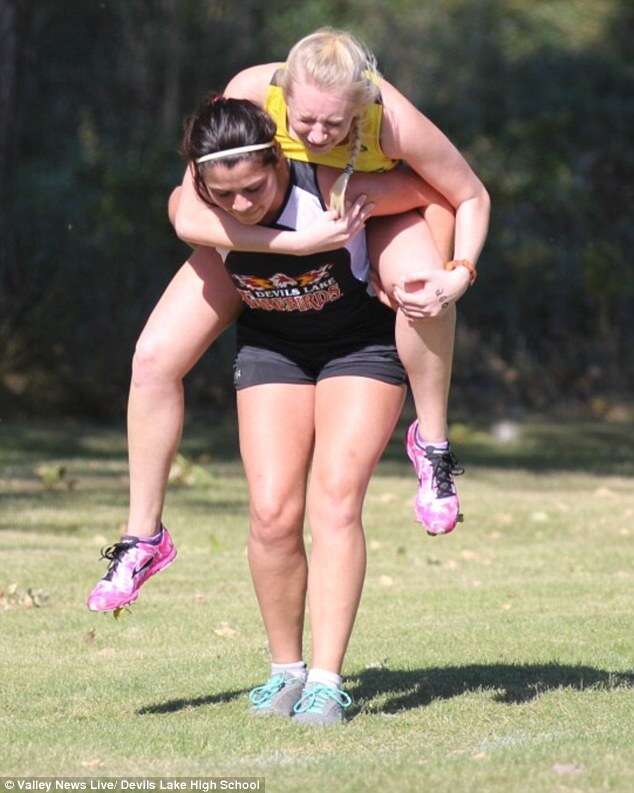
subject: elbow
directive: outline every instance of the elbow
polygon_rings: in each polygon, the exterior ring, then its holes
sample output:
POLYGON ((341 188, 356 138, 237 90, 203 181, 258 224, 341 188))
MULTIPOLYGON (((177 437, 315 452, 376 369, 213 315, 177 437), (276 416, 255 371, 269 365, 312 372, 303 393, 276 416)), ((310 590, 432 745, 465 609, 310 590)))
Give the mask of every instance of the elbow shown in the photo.
POLYGON ((482 208, 483 212, 485 212, 488 218, 490 214, 491 208, 491 200, 489 192, 486 189, 483 184, 481 184, 479 193, 477 197, 478 198, 478 202, 482 208))
POLYGON ((176 236, 182 241, 189 244, 195 244, 195 234, 191 223, 188 222, 187 219, 176 214, 172 222, 176 236))
POLYGON ((491 199, 489 193, 483 185, 483 196, 486 206, 487 209, 490 213, 491 205, 491 199))
POLYGON ((475 188, 466 196, 463 199, 458 206, 458 210, 463 206, 470 207, 470 212, 476 212, 481 217, 488 221, 490 215, 491 205, 490 195, 482 183, 478 183, 477 188, 475 188))
POLYGON ((178 208, 180 203, 181 187, 177 186, 171 193, 168 200, 168 206, 167 208, 169 220, 173 227, 176 228, 176 220, 178 212, 178 208))

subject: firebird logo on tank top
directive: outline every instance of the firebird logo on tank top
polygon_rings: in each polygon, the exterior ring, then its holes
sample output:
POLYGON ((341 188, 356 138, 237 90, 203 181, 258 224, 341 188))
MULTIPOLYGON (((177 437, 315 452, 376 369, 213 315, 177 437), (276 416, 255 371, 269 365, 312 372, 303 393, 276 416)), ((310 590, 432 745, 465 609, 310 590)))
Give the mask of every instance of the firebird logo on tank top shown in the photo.
POLYGON ((232 273, 232 277, 243 300, 250 308, 268 311, 304 311, 313 310, 320 311, 327 303, 336 301, 343 295, 335 278, 328 273, 334 264, 327 264, 293 277, 283 273, 277 273, 269 278, 258 276, 232 273))

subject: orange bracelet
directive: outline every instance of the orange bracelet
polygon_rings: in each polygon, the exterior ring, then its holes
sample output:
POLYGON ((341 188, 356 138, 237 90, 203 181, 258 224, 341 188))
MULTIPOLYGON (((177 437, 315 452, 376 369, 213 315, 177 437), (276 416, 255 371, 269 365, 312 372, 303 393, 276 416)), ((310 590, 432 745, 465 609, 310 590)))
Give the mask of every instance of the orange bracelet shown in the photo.
POLYGON ((477 278, 477 273, 476 266, 469 260, 464 259, 462 260, 452 260, 445 263, 443 268, 447 271, 451 271, 460 266, 464 267, 468 270, 470 278, 470 285, 474 284, 477 278))

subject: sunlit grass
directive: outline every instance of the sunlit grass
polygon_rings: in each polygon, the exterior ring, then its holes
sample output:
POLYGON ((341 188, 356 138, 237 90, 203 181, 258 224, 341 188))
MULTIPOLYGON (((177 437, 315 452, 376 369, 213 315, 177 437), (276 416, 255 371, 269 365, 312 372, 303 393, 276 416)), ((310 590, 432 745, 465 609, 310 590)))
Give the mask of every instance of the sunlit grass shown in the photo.
POLYGON ((246 491, 230 423, 195 422, 186 433, 184 452, 205 469, 194 485, 170 488, 165 518, 180 548, 177 563, 148 584, 134 610, 119 621, 85 610, 84 596, 103 571, 98 550, 117 536, 127 501, 125 440, 121 432, 80 423, 24 427, 0 424, 2 509, 0 513, 0 621, 2 774, 265 776, 268 790, 417 791, 632 791, 634 747, 632 591, 634 580, 634 445, 630 426, 529 423, 504 429, 469 423, 454 427, 454 438, 468 473, 459 481, 465 520, 452 537, 429 539, 411 519, 412 479, 396 436, 369 489, 365 517, 368 542, 368 580, 346 664, 346 686, 355 699, 350 721, 341 729, 313 732, 289 722, 250 719, 244 694, 267 675, 266 647, 245 560, 246 491), (41 465, 65 467, 58 480, 45 483, 36 471, 41 465), (29 607, 28 589, 48 592, 48 604, 29 607))

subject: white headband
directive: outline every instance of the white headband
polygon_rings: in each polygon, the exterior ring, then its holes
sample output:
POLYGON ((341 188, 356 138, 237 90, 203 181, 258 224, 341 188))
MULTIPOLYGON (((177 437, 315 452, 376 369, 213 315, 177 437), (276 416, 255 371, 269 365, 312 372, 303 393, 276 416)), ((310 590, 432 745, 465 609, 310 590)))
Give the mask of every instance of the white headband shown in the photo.
POLYGON ((195 160, 198 165, 208 161, 219 159, 238 154, 261 150, 273 147, 276 143, 273 141, 266 143, 249 145, 225 150, 205 155, 195 160))

